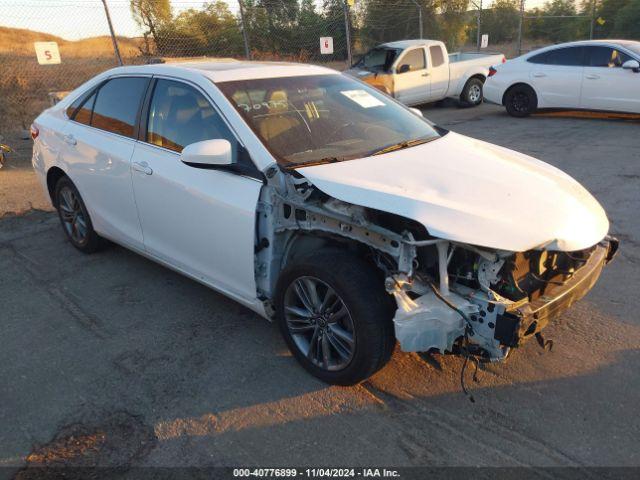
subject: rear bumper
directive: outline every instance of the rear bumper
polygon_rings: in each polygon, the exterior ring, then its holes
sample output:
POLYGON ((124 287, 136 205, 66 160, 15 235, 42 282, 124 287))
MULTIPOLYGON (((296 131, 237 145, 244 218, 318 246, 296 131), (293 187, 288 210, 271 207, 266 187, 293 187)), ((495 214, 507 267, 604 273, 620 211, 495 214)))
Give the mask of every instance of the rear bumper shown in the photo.
POLYGON ((501 87, 495 84, 496 83, 489 80, 484 83, 483 89, 483 94, 484 100, 488 102, 493 104, 502 105, 502 97, 503 93, 501 87))
POLYGON ((523 305, 517 305, 506 310, 503 314, 498 316, 495 327, 494 338, 504 345, 510 347, 516 347, 539 332, 552 320, 558 317, 565 311, 589 292, 598 279, 604 266, 612 260, 618 249, 619 241, 612 237, 607 237, 594 250, 586 264, 562 285, 551 285, 543 296, 523 305))

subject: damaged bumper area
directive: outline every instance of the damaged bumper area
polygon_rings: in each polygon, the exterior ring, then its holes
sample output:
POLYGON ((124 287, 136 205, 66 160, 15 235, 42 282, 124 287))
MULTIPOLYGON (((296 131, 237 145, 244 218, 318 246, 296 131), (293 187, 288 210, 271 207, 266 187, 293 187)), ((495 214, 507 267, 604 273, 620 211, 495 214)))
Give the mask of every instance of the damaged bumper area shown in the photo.
MULTIPOLYGON (((396 297, 398 308, 394 320, 396 337, 404 351, 427 351, 454 352, 463 342, 479 355, 492 361, 505 359, 511 348, 520 346, 523 342, 539 333, 549 322, 557 317, 588 293, 598 279, 604 266, 612 259, 618 248, 618 240, 609 236, 594 247, 580 252, 529 252, 491 257, 487 254, 477 256, 465 251, 461 256, 455 253, 456 246, 443 242, 437 245, 445 265, 438 265, 441 273, 439 288, 429 281, 424 282, 428 288, 420 295, 416 295, 416 283, 388 282, 387 289, 396 297)), ((459 251, 465 248, 458 246, 459 251)))

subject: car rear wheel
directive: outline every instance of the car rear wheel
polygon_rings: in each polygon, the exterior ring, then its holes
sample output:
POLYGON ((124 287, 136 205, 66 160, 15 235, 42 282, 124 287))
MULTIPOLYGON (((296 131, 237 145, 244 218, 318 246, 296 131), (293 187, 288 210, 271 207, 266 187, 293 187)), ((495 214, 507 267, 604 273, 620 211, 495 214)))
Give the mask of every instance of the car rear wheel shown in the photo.
POLYGON ((73 183, 68 177, 64 176, 59 179, 55 188, 54 198, 59 217, 64 231, 71 244, 79 250, 85 253, 92 253, 100 249, 103 244, 101 237, 94 231, 91 220, 85 205, 77 189, 73 183))
POLYGON ((509 115, 520 118, 528 116, 536 110, 537 106, 537 98, 535 93, 532 88, 526 85, 517 85, 508 90, 505 96, 504 104, 509 115))
POLYGON ((384 291, 382 274, 367 263, 348 253, 337 250, 327 250, 303 258, 283 271, 278 283, 277 294, 277 318, 281 332, 291 352, 306 370, 325 382, 340 385, 353 385, 365 380, 385 365, 391 357, 395 342, 392 320, 394 305, 392 298, 384 291))
POLYGON ((464 87, 460 98, 464 106, 476 106, 482 103, 483 99, 483 81, 478 78, 472 78, 467 81, 464 87))

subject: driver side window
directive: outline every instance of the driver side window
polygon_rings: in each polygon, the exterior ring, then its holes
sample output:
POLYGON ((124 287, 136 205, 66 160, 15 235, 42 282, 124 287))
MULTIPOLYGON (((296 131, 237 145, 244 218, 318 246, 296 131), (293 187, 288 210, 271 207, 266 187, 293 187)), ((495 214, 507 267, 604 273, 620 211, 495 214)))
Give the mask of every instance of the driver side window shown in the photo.
POLYGON ((399 67, 402 71, 401 73, 405 73, 411 71, 422 70, 426 68, 426 63, 425 52, 423 48, 416 48, 407 52, 402 58, 399 63, 399 67), (408 70, 403 66, 408 65, 408 70))
POLYGON ((234 159, 237 152, 237 141, 218 113, 204 96, 198 90, 184 83, 169 80, 159 79, 156 84, 149 109, 146 137, 146 142, 180 153, 186 146, 200 141, 212 139, 226 139, 231 143, 234 159))

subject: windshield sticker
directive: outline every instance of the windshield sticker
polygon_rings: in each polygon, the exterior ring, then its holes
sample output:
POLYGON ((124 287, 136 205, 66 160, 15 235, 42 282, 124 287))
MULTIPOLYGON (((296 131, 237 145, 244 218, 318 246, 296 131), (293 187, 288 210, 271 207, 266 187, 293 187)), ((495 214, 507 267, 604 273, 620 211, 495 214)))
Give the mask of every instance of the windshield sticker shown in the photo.
POLYGON ((361 89, 357 90, 340 91, 340 93, 364 108, 370 108, 380 106, 385 106, 385 104, 366 91, 361 89))

